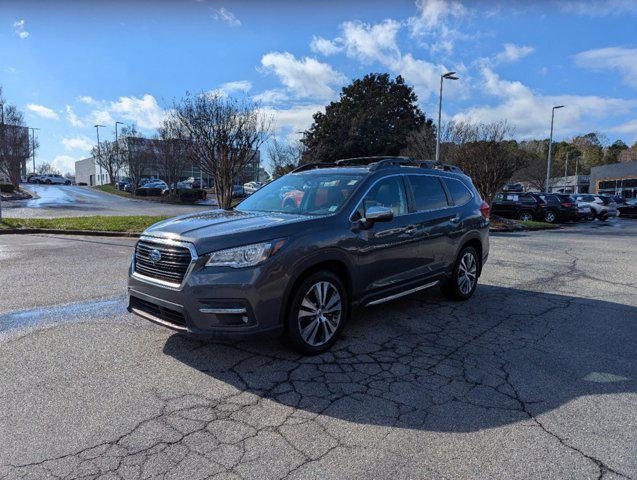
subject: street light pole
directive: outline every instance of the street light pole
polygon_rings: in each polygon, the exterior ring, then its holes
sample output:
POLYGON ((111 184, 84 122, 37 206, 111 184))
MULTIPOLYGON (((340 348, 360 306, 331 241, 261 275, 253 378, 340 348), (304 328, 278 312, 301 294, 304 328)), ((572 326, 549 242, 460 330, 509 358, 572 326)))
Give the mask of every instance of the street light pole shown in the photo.
POLYGON ((36 169, 35 164, 35 130, 39 130, 40 128, 33 127, 29 127, 32 132, 32 155, 33 173, 35 174, 36 169))
MULTIPOLYGON (((99 161, 101 162, 101 149, 99 135, 99 128, 105 128, 105 126, 97 124, 93 126, 96 128, 97 140, 97 152, 99 161)), ((101 163, 100 165, 100 176, 101 174, 101 163)), ((97 183, 97 178, 95 180, 97 183)))
MULTIPOLYGON (((117 163, 119 166, 120 158, 119 152, 118 133, 118 125, 124 125, 124 123, 122 122, 116 121, 115 124, 115 145, 117 157, 117 163)), ((109 180, 114 181, 114 178, 109 180)), ((119 170, 117 173, 119 174, 119 170)))
POLYGON ((456 74, 456 72, 448 72, 440 76, 439 106, 438 111, 438 120, 437 131, 436 146, 435 159, 436 163, 439 162, 440 152, 440 140, 441 118, 442 101, 443 83, 444 79, 455 80, 459 78, 456 74))
POLYGON ((546 179, 545 186, 545 190, 548 194, 549 191, 550 177, 551 162, 553 133, 554 119, 555 110, 566 107, 563 105, 553 106, 552 109, 549 145, 548 149, 547 166, 546 179))
POLYGON ((562 193, 566 193, 565 190, 566 190, 567 182, 567 174, 569 155, 567 151, 565 160, 564 179, 564 189, 563 187, 564 192, 562 193))

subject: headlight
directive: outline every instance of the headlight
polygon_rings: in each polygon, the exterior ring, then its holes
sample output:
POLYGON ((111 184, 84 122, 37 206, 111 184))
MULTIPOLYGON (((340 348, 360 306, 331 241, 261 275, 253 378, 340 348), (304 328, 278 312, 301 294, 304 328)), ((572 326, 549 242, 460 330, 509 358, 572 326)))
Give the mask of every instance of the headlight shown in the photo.
POLYGON ((282 247, 285 242, 284 240, 277 240, 273 241, 254 244, 223 250, 212 252, 205 266, 226 266, 234 268, 241 268, 255 266, 261 263, 273 255, 282 247))

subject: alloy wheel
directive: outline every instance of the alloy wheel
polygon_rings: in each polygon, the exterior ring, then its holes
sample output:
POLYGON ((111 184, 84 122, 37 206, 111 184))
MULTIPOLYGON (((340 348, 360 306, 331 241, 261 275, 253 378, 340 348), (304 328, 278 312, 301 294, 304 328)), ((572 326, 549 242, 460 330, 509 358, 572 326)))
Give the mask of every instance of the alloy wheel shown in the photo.
POLYGON ((523 221, 529 221, 533 220, 533 215, 527 212, 521 214, 520 219, 523 221))
POLYGON ((465 295, 469 294, 472 290, 475 284, 477 277, 477 262, 475 256, 470 252, 466 252, 462 257, 459 264, 457 281, 458 287, 462 294, 465 295))
POLYGON ((341 297, 336 287, 330 281, 320 281, 311 286, 305 295, 300 305, 297 319, 300 333, 304 342, 313 347, 319 346, 324 344, 332 338, 336 332, 342 319, 343 307, 341 297))
POLYGON ((556 217, 554 213, 552 212, 547 212, 545 218, 547 222, 552 223, 556 220, 556 217))

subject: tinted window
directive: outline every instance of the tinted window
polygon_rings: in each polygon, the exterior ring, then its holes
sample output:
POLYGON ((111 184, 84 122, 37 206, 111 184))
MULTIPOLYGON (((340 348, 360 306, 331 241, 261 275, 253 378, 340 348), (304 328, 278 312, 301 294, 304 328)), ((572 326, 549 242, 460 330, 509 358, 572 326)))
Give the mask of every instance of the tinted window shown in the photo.
POLYGON ((532 196, 528 195, 525 195, 520 197, 520 202, 526 205, 531 205, 536 203, 536 199, 532 196))
POLYGON ((365 213, 369 207, 376 206, 381 206, 391 208, 395 216, 402 215, 407 213, 407 199, 402 178, 398 176, 384 178, 376 183, 367 194, 358 209, 359 218, 363 218, 367 215, 365 213))
POLYGON ((468 188, 460 181, 455 179, 445 178, 444 180, 450 193, 455 205, 463 205, 470 201, 472 197, 472 195, 468 188))
POLYGON ((446 195, 438 177, 425 175, 409 175, 408 178, 414 196, 415 206, 415 210, 420 211, 443 208, 448 206, 446 195))

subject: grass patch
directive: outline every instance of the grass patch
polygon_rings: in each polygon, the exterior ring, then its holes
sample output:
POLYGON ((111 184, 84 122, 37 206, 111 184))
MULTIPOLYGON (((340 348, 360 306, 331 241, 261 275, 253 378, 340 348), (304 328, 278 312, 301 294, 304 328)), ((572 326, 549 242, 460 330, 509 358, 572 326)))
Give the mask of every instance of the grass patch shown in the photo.
POLYGON ((128 198, 133 198, 133 195, 131 193, 120 190, 114 187, 116 186, 105 184, 107 185, 102 185, 91 187, 97 189, 106 193, 114 194, 120 196, 128 198))
POLYGON ((112 232, 140 233, 153 224, 165 219, 170 218, 169 216, 87 216, 83 217, 47 218, 5 218, 0 221, 0 228, 34 228, 53 229, 62 231, 67 230, 84 230, 112 232))
POLYGON ((544 222, 536 221, 517 221, 528 230, 555 229, 560 227, 558 224, 544 222))

